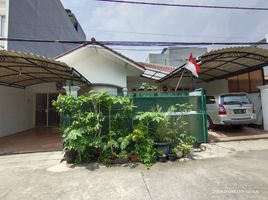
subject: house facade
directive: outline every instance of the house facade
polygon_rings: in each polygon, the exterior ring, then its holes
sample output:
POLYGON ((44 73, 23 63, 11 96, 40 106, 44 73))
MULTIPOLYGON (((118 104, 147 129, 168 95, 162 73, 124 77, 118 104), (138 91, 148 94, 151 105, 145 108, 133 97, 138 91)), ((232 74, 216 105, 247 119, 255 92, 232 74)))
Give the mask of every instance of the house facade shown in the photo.
MULTIPOLYGON (((160 82, 158 81, 176 69, 175 67, 158 64, 155 64, 143 62, 137 62, 121 54, 106 46, 99 43, 93 39, 93 41, 87 44, 84 44, 79 47, 57 57, 56 60, 67 63, 69 66, 73 66, 78 71, 91 81, 92 85, 88 90, 107 91, 116 94, 120 93, 123 91, 134 92, 138 91, 141 84, 145 82, 154 85, 158 85, 158 91, 174 91, 179 78, 173 78, 160 82)), ((225 84, 226 80, 217 80, 212 83, 203 82, 188 76, 184 76, 178 89, 179 91, 190 91, 202 87, 206 89, 208 93, 212 93, 219 92, 223 93, 228 91, 227 85, 225 84), (218 89, 217 85, 223 85, 218 89)), ((82 88, 82 92, 84 92, 85 88, 82 88)))
MULTIPOLYGON (((55 99, 59 93, 64 93, 62 87, 65 83, 67 76, 57 75, 58 69, 50 70, 40 71, 41 67, 45 68, 50 66, 53 60, 44 63, 39 55, 52 58, 67 51, 76 47, 76 44, 47 43, 6 41, 0 41, 0 49, 5 49, 0 52, 1 56, 0 79, 0 137, 40 126, 44 127, 58 125, 59 123, 59 118, 51 104, 51 100, 55 99), (9 50, 17 52, 14 56, 9 50), (16 51, 25 52, 21 54, 16 51), (36 58, 33 60, 29 59, 32 57, 36 58), (5 63, 11 63, 6 66, 5 63), (24 57, 31 60, 23 59, 24 57)), ((18 38, 33 39, 85 41, 86 39, 85 33, 71 10, 66 10, 59 0, 0 0, 0 38, 18 38)))
MULTIPOLYGON (((42 39, 45 40, 60 40, 83 41, 87 40, 85 34, 74 14, 69 9, 65 9, 60 1, 60 0, 19 0, 0 0, 0 33, 1 37, 8 38, 42 39)), ((74 44, 48 43, 7 41, 7 42, 1 41, 0 45, 3 49, 18 51, 27 52, 52 58, 73 48, 78 45, 74 44)))
MULTIPOLYGON (((80 95, 92 90, 99 91, 105 91, 115 94, 126 92, 137 92, 143 82, 158 86, 158 91, 174 91, 179 80, 180 76, 166 77, 173 73, 176 68, 172 66, 140 62, 135 61, 128 57, 98 42, 93 38, 90 42, 85 43, 56 57, 53 60, 37 56, 31 61, 32 54, 16 53, 15 60, 12 52, 0 52, 2 58, 1 65, 7 65, 0 67, 0 97, 0 111, 7 114, 0 117, 0 136, 4 136, 28 129, 40 126, 44 127, 57 125, 59 119, 51 103, 52 100, 57 98, 57 95, 66 92, 62 89, 67 80, 73 80, 73 86, 80 86, 80 95), (68 74, 60 74, 62 70, 57 68, 62 62, 67 69, 68 74), (71 75, 78 74, 78 78, 86 81, 76 81, 71 75), (53 66, 51 66, 51 62, 56 62, 53 66), (10 62, 15 62, 11 65, 10 66, 10 62)), ((194 78, 190 73, 186 73, 183 77, 178 89, 180 91, 190 91, 199 88, 205 89, 208 95, 226 93, 231 91, 230 84, 236 84, 241 85, 250 84, 251 91, 264 83, 259 75, 260 65, 265 64, 268 57, 268 53, 266 50, 254 48, 239 48, 235 49, 229 48, 216 51, 213 51, 203 55, 203 63, 205 60, 204 56, 212 56, 213 63, 207 63, 201 66, 202 70, 199 79, 194 78), (239 54, 235 53, 236 50, 247 55, 249 57, 241 57, 240 61, 234 69, 233 65, 236 63, 230 63, 225 56, 226 54, 238 60, 240 59, 239 54), (218 69, 219 61, 213 56, 214 54, 218 54, 222 56, 221 62, 225 62, 224 66, 218 69), (250 65, 247 66, 247 72, 243 69, 248 62, 248 60, 252 60, 250 65), (250 81, 243 82, 243 77, 249 77, 250 81), (236 82, 230 83, 233 77, 236 77, 236 82), (227 73, 228 77, 223 77, 223 73, 227 73), (257 58, 254 52, 258 52, 257 58)), ((259 92, 250 94, 253 100, 260 103, 259 92)), ((262 105, 259 103, 255 103, 255 105, 262 105)), ((236 91, 237 88, 231 88, 236 91)), ((237 89, 244 89, 240 87, 237 89)), ((260 117, 260 124, 262 120, 260 117)))
POLYGON ((58 126, 60 121, 59 116, 52 104, 52 101, 55 100, 60 93, 65 93, 63 87, 67 81, 72 80, 74 85, 91 85, 91 83, 87 80, 78 72, 64 63, 60 62, 41 56, 19 52, 0 50, 1 63, 0 68, 0 137, 12 134, 37 127, 45 127, 58 126))

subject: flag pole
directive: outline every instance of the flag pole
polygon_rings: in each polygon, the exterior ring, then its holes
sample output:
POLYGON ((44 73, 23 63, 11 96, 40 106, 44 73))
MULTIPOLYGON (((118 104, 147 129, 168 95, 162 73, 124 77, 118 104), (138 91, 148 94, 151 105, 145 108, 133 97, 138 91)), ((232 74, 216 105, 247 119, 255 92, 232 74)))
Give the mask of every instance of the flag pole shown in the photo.
POLYGON ((181 81, 184 74, 185 70, 183 70, 181 75, 176 86, 175 91, 177 91, 181 81))

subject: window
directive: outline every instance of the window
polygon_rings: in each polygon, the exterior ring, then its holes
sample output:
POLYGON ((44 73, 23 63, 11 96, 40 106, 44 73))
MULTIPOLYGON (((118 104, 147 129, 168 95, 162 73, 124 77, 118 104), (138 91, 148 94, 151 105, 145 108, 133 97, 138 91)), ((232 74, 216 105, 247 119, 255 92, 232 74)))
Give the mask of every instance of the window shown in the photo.
POLYGON ((215 104, 216 103, 215 98, 214 96, 206 96, 206 104, 215 104))
POLYGON ((224 105, 234 105, 245 104, 249 104, 251 103, 247 96, 245 95, 225 95, 221 97, 221 103, 222 101, 224 105))
POLYGON ((0 36, 3 37, 5 36, 5 16, 0 16, 0 36))

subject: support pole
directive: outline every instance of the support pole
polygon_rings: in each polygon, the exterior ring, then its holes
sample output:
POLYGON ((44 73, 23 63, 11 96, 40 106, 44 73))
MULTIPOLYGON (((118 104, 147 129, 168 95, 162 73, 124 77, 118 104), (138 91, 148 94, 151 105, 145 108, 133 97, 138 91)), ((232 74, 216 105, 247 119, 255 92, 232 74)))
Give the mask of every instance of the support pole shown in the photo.
POLYGON ((68 85, 70 86, 66 86, 62 87, 65 89, 67 95, 71 95, 75 98, 79 97, 78 96, 78 92, 80 89, 80 87, 78 86, 72 86, 68 85))
POLYGON ((180 77, 176 86, 175 91, 177 91, 183 76, 185 71, 183 71, 180 77))

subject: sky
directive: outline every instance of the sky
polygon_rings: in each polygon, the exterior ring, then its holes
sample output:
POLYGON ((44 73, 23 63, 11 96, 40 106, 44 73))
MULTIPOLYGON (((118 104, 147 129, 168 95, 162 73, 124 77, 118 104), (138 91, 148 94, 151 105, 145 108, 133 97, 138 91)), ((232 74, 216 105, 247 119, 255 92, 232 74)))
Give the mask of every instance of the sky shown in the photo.
MULTIPOLYGON (((122 4, 99 2, 92 0, 61 0, 65 8, 71 9, 77 18, 83 28, 89 41, 93 36, 98 41, 126 40, 129 41, 167 41, 190 42, 255 42, 263 39, 268 32, 268 11, 227 10, 194 8, 167 7, 139 5, 122 4)), ((268 8, 268 0, 142 0, 149 2, 175 3, 180 4, 214 5, 223 6, 263 7, 268 8)), ((138 61, 145 61, 149 53, 160 53, 163 47, 146 47, 142 49, 141 47, 112 47, 116 50, 138 61)), ((215 46, 208 48, 220 48, 215 46)))

